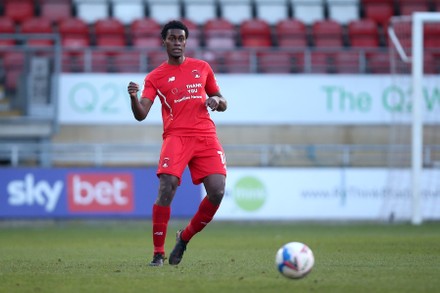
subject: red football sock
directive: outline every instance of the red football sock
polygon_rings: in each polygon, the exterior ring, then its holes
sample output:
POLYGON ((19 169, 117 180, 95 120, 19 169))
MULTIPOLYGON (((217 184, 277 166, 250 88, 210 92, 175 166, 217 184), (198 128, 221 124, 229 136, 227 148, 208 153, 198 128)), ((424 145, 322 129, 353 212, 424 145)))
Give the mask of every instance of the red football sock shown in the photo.
POLYGON ((215 205, 210 202, 206 196, 200 204, 198 210, 182 233, 181 236, 182 240, 189 241, 194 235, 202 230, 213 218, 215 214, 219 207, 219 205, 215 205))
POLYGON ((154 253, 165 253, 165 248, 164 248, 167 230, 168 222, 170 218, 171 209, 170 206, 161 206, 154 204, 152 214, 152 226, 153 237, 154 253))

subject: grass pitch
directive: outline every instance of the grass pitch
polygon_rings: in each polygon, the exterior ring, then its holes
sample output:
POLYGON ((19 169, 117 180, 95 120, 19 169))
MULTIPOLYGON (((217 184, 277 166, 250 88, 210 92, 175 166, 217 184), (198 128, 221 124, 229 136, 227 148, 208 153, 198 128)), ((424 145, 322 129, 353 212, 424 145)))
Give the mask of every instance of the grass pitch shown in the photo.
MULTIPOLYGON (((440 223, 427 223, 417 227, 406 224, 320 224, 259 222, 255 223, 213 222, 201 233, 195 236, 189 245, 182 261, 178 266, 148 267, 152 256, 151 239, 151 223, 147 221, 122 221, 81 222, 46 222, 29 225, 21 223, 0 223, 0 292, 171 292, 175 293, 218 292, 274 292, 278 293, 287 292, 387 292, 440 292, 440 223), (315 266, 309 275, 299 280, 290 280, 280 275, 274 265, 275 253, 282 244, 292 241, 300 241, 309 245, 315 256, 315 266)), ((174 232, 187 222, 171 220, 166 246, 168 254, 174 244, 174 232)))

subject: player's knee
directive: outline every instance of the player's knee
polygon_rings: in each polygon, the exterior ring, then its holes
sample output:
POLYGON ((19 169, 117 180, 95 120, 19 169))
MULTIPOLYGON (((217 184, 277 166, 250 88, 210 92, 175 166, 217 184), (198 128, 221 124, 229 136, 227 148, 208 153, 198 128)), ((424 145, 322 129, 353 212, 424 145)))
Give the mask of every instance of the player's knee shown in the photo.
POLYGON ((208 198, 213 204, 218 205, 220 204, 223 198, 225 191, 225 178, 223 175, 215 174, 216 175, 212 175, 205 178, 204 183, 207 193, 208 198))
POLYGON ((160 180, 159 192, 158 197, 155 203, 163 206, 167 206, 170 205, 174 197, 178 184, 178 179, 174 179, 174 177, 173 176, 165 175, 161 175, 160 180))
POLYGON ((224 194, 224 187, 220 187, 220 186, 217 188, 211 189, 209 193, 207 195, 209 200, 215 205, 219 205, 221 202, 223 198, 224 194))

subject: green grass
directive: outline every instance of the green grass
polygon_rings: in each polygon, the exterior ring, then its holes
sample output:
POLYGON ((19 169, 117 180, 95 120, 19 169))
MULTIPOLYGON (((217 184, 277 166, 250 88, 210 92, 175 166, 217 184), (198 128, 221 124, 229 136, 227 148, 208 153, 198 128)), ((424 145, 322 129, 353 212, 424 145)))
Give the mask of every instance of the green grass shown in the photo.
MULTIPOLYGON (((148 267, 152 254, 150 234, 150 221, 103 221, 99 222, 54 222, 29 225, 4 223, 0 227, 0 292, 171 292, 175 293, 196 292, 253 292, 388 292, 440 292, 440 223, 429 223, 416 227, 405 224, 360 224, 250 223, 214 222, 192 240, 181 264, 177 266, 148 267), (292 280, 282 277, 275 268, 274 261, 276 251, 283 244, 292 241, 306 242, 315 253, 315 267, 308 276, 299 280, 292 280)), ((166 248, 170 251, 174 243, 174 231, 187 222, 172 221, 169 230, 166 248)))

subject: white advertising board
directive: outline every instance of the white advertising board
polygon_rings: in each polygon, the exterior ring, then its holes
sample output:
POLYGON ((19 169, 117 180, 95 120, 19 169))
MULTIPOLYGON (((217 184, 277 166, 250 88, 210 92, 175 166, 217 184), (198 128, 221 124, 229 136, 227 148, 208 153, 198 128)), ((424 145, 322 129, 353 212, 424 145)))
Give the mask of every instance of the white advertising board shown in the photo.
MULTIPOLYGON (((377 220, 387 220, 391 218, 398 220, 410 220, 411 213, 410 170, 366 169, 340 169, 336 168, 322 169, 264 168, 228 168, 226 193, 222 203, 216 215, 216 219, 231 220, 377 220)), ((425 219, 440 219, 440 170, 434 171, 430 170, 424 172, 422 194, 422 214, 425 219)))
MULTIPOLYGON (((394 121, 406 122, 410 121, 411 103, 410 95, 411 83, 409 76, 399 77, 399 83, 395 83, 395 77, 388 75, 286 75, 218 74, 217 79, 223 95, 228 99, 228 110, 223 113, 212 112, 216 124, 382 124, 394 121)), ((60 124, 120 124, 139 123, 132 116, 127 89, 128 82, 133 81, 143 85, 145 74, 61 74, 59 90, 58 117, 60 124)), ((440 76, 429 76, 424 79, 424 111, 428 114, 428 123, 440 123, 440 76)), ((157 100, 144 123, 157 124, 161 123, 160 102, 157 100)))

